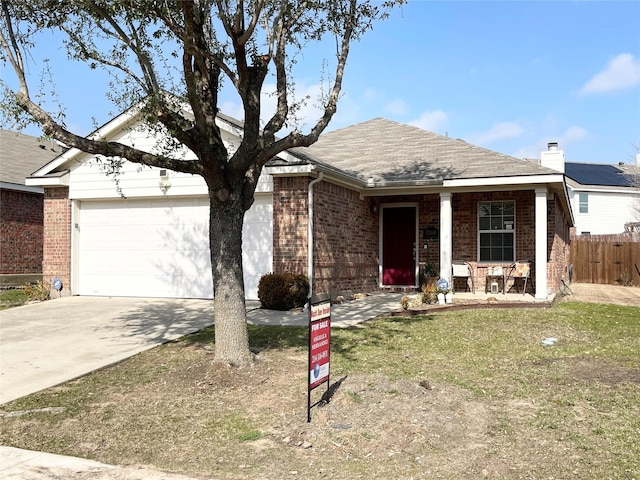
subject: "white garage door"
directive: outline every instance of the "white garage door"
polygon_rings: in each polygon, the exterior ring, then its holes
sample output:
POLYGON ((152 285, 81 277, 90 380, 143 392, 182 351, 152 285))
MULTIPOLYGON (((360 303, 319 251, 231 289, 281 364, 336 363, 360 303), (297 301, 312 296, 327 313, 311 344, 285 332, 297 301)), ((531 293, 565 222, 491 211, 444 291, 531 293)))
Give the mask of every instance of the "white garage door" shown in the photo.
MULTIPOLYGON (((170 199, 91 201, 81 201, 75 222, 77 226, 77 291, 81 295, 162 297, 185 298, 212 298, 212 288, 208 233, 208 198, 192 199, 170 199)), ((246 297, 252 299, 257 298, 257 285, 262 274, 272 271, 272 202, 270 196, 259 196, 245 216, 243 236, 243 256, 246 297)))

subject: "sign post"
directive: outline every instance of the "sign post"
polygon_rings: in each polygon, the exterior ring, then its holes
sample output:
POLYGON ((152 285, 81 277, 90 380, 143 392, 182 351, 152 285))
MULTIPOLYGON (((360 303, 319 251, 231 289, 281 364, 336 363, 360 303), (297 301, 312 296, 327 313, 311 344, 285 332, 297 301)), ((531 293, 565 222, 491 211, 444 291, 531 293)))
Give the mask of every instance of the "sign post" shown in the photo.
POLYGON ((311 422, 311 408, 320 402, 312 404, 311 399, 311 391, 326 382, 328 391, 329 387, 330 367, 330 342, 331 320, 331 304, 329 295, 315 296, 310 300, 309 317, 309 350, 308 373, 308 396, 307 421, 311 422))

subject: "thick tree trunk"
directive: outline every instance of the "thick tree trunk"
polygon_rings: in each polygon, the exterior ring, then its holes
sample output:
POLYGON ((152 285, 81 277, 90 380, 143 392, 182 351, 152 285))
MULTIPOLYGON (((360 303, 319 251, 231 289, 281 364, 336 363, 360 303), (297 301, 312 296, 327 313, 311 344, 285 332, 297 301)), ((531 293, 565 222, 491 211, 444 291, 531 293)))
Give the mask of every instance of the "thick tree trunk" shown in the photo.
POLYGON ((238 367, 249 365, 252 361, 247 330, 242 258, 242 231, 245 211, 240 200, 220 202, 214 193, 210 198, 210 244, 214 294, 215 336, 215 354, 214 361, 238 367))

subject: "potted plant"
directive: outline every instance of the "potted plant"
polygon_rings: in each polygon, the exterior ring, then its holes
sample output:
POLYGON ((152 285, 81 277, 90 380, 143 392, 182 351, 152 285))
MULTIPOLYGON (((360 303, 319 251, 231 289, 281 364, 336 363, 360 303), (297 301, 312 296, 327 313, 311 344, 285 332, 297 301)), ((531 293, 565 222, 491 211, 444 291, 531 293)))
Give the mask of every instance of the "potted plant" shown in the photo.
POLYGON ((420 268, 419 273, 419 281, 421 288, 428 287, 435 284, 438 278, 438 273, 434 265, 429 261, 420 268))

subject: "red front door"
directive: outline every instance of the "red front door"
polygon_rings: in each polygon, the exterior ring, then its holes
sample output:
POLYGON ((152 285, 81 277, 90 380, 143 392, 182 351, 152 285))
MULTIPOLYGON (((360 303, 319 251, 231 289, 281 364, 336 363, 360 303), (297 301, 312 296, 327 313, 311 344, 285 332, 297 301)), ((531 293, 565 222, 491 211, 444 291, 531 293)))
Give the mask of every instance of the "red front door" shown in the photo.
POLYGON ((416 207, 388 207, 383 209, 383 224, 382 285, 411 286, 415 285, 415 252, 416 226, 416 207))

